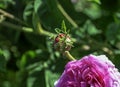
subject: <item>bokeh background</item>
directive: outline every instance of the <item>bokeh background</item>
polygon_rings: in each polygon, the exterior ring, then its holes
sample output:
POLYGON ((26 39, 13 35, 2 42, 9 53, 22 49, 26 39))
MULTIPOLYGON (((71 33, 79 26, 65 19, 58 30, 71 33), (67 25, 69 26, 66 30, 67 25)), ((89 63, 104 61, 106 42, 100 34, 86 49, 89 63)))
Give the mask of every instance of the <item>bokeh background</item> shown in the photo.
POLYGON ((54 87, 54 83, 59 77, 63 71, 65 64, 69 61, 65 57, 61 56, 59 52, 55 51, 53 48, 52 41, 50 38, 56 35, 55 28, 60 28, 62 20, 64 20, 68 29, 70 29, 70 34, 74 42, 74 46, 70 52, 77 60, 84 56, 90 54, 99 55, 104 54, 114 63, 116 67, 120 70, 120 0, 0 0, 0 87, 54 87))

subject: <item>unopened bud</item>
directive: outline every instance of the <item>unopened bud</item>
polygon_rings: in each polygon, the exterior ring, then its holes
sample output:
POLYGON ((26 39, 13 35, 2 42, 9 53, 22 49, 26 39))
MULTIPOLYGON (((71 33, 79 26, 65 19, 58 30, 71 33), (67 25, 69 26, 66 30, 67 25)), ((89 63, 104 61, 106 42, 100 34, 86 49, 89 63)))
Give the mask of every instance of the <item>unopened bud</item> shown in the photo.
POLYGON ((70 50, 73 45, 72 46, 73 43, 69 35, 67 34, 62 33, 58 34, 55 38, 54 43, 54 49, 61 52, 68 51, 70 50))

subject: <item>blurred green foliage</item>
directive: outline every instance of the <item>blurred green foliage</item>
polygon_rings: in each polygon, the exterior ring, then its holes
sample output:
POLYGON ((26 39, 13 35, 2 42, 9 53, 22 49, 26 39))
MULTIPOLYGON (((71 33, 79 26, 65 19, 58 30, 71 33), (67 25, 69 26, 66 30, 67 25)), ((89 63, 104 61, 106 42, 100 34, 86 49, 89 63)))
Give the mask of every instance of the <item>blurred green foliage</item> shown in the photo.
POLYGON ((65 65, 68 61, 67 59, 60 55, 60 53, 54 50, 52 46, 52 42, 49 38, 55 35, 55 28, 60 28, 62 20, 64 20, 68 29, 70 29, 70 33, 74 40, 75 41, 74 46, 70 52, 76 59, 80 59, 81 57, 89 54, 93 54, 98 55, 103 54, 107 55, 120 71, 120 13, 120 0, 0 0, 0 87, 54 87, 54 83, 59 77, 63 71, 65 65))

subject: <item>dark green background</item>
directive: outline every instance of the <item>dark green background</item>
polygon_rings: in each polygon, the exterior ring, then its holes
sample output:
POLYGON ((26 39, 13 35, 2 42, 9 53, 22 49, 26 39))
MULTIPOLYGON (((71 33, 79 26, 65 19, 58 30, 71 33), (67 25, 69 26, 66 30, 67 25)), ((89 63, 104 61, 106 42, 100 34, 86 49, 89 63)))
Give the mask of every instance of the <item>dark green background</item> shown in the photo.
POLYGON ((116 67, 120 70, 120 13, 120 0, 79 0, 75 3, 73 3, 69 0, 0 0, 0 87, 54 87, 54 83, 59 77, 63 71, 65 64, 69 61, 65 57, 61 56, 59 52, 55 51, 52 46, 52 40, 50 40, 50 37, 54 36, 55 32, 55 28, 60 28, 62 20, 64 20, 68 29, 70 29, 70 34, 75 40, 74 46, 70 52, 77 60, 84 56, 90 54, 99 55, 104 54, 114 63, 116 67))

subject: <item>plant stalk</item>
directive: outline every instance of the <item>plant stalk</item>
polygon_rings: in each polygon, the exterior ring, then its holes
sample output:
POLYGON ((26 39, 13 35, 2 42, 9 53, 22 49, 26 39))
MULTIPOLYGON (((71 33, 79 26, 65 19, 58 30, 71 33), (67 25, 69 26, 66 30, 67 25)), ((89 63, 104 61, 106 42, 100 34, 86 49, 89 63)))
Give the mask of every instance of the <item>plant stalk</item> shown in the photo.
POLYGON ((69 51, 65 51, 64 54, 70 61, 72 61, 76 60, 70 53, 69 51))

